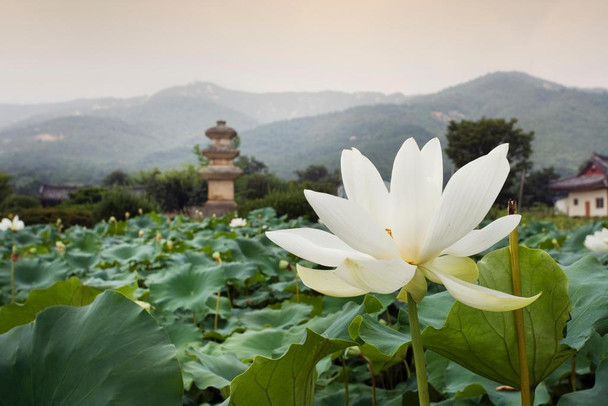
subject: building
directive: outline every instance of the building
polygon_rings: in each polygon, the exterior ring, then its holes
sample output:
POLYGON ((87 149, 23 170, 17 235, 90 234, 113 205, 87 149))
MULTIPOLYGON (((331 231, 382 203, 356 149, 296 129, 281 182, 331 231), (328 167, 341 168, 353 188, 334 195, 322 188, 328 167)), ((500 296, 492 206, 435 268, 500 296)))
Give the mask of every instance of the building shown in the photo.
POLYGON ((556 208, 572 217, 587 217, 608 216, 608 156, 594 154, 577 175, 559 179, 550 183, 549 188, 559 193, 564 193, 564 198, 556 201, 556 208))

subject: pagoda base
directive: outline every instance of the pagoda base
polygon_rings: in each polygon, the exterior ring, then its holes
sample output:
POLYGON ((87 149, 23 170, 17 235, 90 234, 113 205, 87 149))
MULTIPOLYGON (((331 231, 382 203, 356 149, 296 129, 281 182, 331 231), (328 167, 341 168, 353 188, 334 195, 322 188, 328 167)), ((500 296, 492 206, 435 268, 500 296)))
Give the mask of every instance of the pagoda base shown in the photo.
POLYGON ((214 215, 218 217, 221 217, 227 214, 232 213, 237 211, 237 203, 233 200, 214 200, 212 201, 207 201, 202 208, 202 212, 205 217, 214 215))

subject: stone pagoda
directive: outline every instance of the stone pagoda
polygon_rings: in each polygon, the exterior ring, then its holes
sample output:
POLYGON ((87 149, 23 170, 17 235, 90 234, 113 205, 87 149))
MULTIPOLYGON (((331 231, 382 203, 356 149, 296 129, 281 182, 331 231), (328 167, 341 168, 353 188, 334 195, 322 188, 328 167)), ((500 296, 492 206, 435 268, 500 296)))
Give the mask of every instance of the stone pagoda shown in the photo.
POLYGON ((216 126, 206 130, 205 135, 211 139, 211 143, 201 153, 209 159, 209 165, 202 168, 199 172, 200 176, 206 180, 208 184, 208 199, 203 208, 203 215, 208 216, 213 215, 222 216, 228 213, 236 211, 237 205, 234 199, 234 179, 241 175, 242 171, 233 165, 233 159, 239 156, 239 151, 233 144, 232 140, 237 136, 237 132, 233 129, 227 126, 225 121, 218 121, 216 126))

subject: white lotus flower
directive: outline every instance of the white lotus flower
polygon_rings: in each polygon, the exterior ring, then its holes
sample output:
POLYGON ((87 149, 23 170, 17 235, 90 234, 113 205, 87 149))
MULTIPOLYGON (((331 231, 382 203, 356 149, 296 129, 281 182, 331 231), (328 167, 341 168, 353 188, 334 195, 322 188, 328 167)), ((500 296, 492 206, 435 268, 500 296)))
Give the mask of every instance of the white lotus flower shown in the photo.
POLYGON ((434 282, 443 284, 453 297, 465 304, 482 310, 503 311, 521 308, 533 302, 538 296, 527 298, 513 296, 474 284, 478 277, 477 265, 468 256, 481 252, 507 236, 519 223, 520 215, 513 215, 502 217, 480 230, 474 230, 484 218, 502 187, 510 169, 507 159, 508 144, 500 145, 488 154, 469 163, 454 173, 442 194, 443 172, 441 147, 438 139, 433 139, 420 150, 412 137, 402 145, 395 159, 389 192, 373 164, 356 149, 343 151, 341 162, 342 177, 348 199, 306 190, 305 196, 321 220, 333 234, 316 229, 304 228, 266 232, 267 237, 286 250, 304 259, 335 269, 327 270, 311 269, 298 265, 298 273, 304 284, 317 291, 330 296, 356 296, 370 292, 391 293, 403 287, 419 302, 426 293, 425 277, 434 282))
POLYGON ((243 227, 247 225, 247 221, 246 219, 235 217, 237 218, 234 218, 230 221, 229 226, 233 228, 239 227, 243 227))
POLYGON ((3 218, 1 222, 0 223, 0 231, 10 230, 13 231, 17 231, 22 230, 25 226, 23 221, 19 220, 19 216, 14 216, 14 217, 11 222, 11 220, 7 218, 3 218))
POLYGON ((587 235, 584 242, 585 247, 592 251, 599 252, 608 252, 608 228, 603 228, 602 230, 598 231, 593 234, 587 235))

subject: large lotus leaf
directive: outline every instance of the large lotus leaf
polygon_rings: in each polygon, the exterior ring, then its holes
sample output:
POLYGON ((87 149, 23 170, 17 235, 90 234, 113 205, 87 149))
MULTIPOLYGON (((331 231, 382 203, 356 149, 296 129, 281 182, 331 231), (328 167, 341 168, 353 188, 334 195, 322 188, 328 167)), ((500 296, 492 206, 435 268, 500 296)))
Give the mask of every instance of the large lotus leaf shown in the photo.
POLYGON ((16 326, 28 323, 34 320, 37 313, 46 308, 52 306, 62 305, 77 306, 84 306, 90 304, 101 291, 97 289, 82 285, 81 281, 77 278, 73 277, 66 281, 60 281, 48 288, 43 290, 33 290, 29 295, 25 303, 21 305, 15 304, 10 304, 0 307, 0 335, 16 326))
POLYGON ((562 342, 579 351, 596 330, 603 335, 608 331, 608 268, 604 267, 595 257, 589 255, 570 266, 563 268, 570 281, 569 293, 573 304, 573 309, 571 315, 572 319, 567 323, 567 336, 562 342))
POLYGON ((280 309, 265 308, 258 310, 248 310, 240 312, 238 319, 244 326, 250 329, 260 329, 266 327, 272 327, 283 328, 299 324, 308 319, 312 310, 312 306, 303 304, 284 302, 280 309))
POLYGON ((93 231, 85 229, 76 228, 74 229, 70 229, 69 238, 71 241, 67 248, 71 250, 77 249, 84 252, 91 253, 97 253, 101 250, 102 241, 101 237, 93 231))
POLYGON ((231 384, 230 389, 231 395, 229 405, 237 406, 242 405, 250 405, 255 398, 255 405, 276 405, 289 406, 304 405, 309 406, 313 404, 314 395, 315 365, 324 357, 353 345, 352 341, 336 339, 330 339, 317 334, 311 330, 307 330, 305 343, 291 345, 288 350, 280 359, 270 359, 258 356, 248 370, 234 379, 231 384))
POLYGON ((171 312, 180 309, 191 311, 202 317, 210 311, 214 310, 207 305, 207 300, 214 295, 225 286, 225 279, 223 271, 220 267, 206 268, 202 266, 197 266, 186 264, 175 268, 167 269, 164 274, 150 281, 150 297, 152 302, 167 311, 171 312))
POLYGON ((120 263, 120 264, 132 262, 139 262, 150 261, 154 255, 154 247, 151 245, 121 244, 112 247, 103 251, 102 258, 111 263, 116 262, 120 263))
POLYGON ((227 279, 229 283, 234 284, 232 283, 244 284, 249 279, 257 275, 258 273, 258 267, 254 263, 237 261, 239 262, 222 263, 221 266, 224 270, 227 279))
MULTIPOLYGON (((428 326, 423 332, 423 342, 425 346, 475 372, 492 380, 519 388, 518 352, 513 312, 488 312, 475 309, 456 301, 444 325, 440 330, 428 326)), ((572 350, 560 343, 563 337, 563 331, 571 308, 567 290, 568 281, 564 273, 548 254, 541 250, 531 249, 520 246, 520 259, 522 290, 523 296, 532 296, 541 291, 541 297, 523 310, 524 318, 527 354, 530 373, 530 385, 534 387, 573 354, 572 350)), ((512 294, 509 250, 505 248, 488 254, 478 263, 480 274, 480 285, 512 294)))
POLYGON ((300 341, 303 336, 304 328, 297 330, 288 330, 273 328, 268 328, 263 330, 248 330, 239 334, 234 334, 227 339, 222 345, 222 352, 236 355, 239 360, 246 361, 250 361, 259 355, 270 358, 280 356, 290 344, 300 341))
POLYGON ((203 390, 209 387, 220 389, 227 387, 234 378, 247 370, 248 366, 240 361, 233 354, 217 355, 211 356, 198 351, 190 351, 197 358, 196 361, 192 361, 184 363, 183 368, 185 379, 191 379, 199 389, 203 390))
POLYGON ((181 405, 182 382, 174 346, 169 342, 167 334, 146 311, 119 293, 108 290, 97 297, 93 303, 84 307, 56 306, 40 312, 33 323, 17 327, 0 336, 0 405, 85 405, 89 406, 122 405, 181 405))
MULTIPOLYGON (((428 383, 449 399, 439 404, 464 404, 467 399, 471 400, 471 404, 478 404, 477 398, 482 395, 487 394, 493 405, 500 406, 519 406, 521 402, 520 391, 504 390, 499 383, 480 376, 445 358, 431 351, 426 351, 425 356, 427 364, 428 376, 428 383)), ((550 399, 546 386, 542 383, 535 388, 534 405, 546 404, 550 399)))
MULTIPOLYGON (((453 297, 446 291, 429 295, 428 295, 422 300, 418 306, 418 311, 419 321, 422 326, 431 326, 438 329, 443 325, 455 301, 453 297)), ((402 312, 400 318, 407 320, 407 312, 402 312)))
POLYGON ((606 404, 606 399, 608 399, 608 359, 604 359, 596 370, 595 383, 594 387, 590 389, 569 393, 561 397, 556 406, 568 406, 591 405, 599 405, 606 404))
POLYGON ((407 332, 398 331, 388 326, 381 324, 373 317, 367 314, 355 316, 355 318, 349 327, 350 337, 355 340, 359 338, 368 344, 374 347, 386 356, 392 356, 402 347, 411 341, 411 335, 407 332))
MULTIPOLYGON (((64 280, 69 272, 69 268, 65 262, 60 259, 56 259, 50 262, 45 261, 39 258, 20 258, 15 264, 15 286, 17 291, 26 291, 45 288, 60 280, 64 280)), ((10 290, 10 262, 6 262, 0 269, 1 275, 0 284, 7 286, 10 290)))
POLYGON ((86 270, 91 268, 99 262, 99 255, 96 253, 91 253, 79 250, 74 250, 68 249, 65 255, 65 258, 68 264, 73 268, 79 270, 86 270))
MULTIPOLYGON (((374 404, 372 397, 372 391, 370 386, 360 383, 350 383, 348 386, 348 397, 343 383, 335 383, 315 392, 314 406, 333 406, 340 405, 357 406, 369 406, 374 404)), ((418 404, 413 399, 418 397, 413 392, 407 393, 408 388, 403 385, 398 385, 395 389, 389 390, 382 389, 378 387, 374 390, 374 395, 377 405, 388 406, 397 406, 418 404), (411 394, 412 403, 406 401, 406 397, 411 394)))

